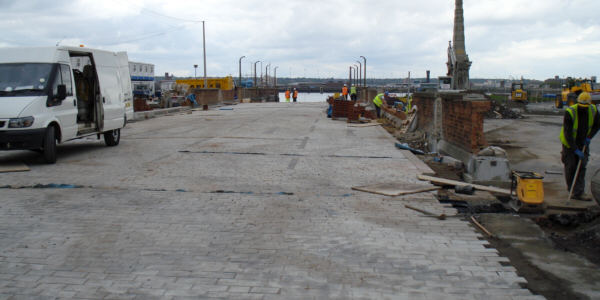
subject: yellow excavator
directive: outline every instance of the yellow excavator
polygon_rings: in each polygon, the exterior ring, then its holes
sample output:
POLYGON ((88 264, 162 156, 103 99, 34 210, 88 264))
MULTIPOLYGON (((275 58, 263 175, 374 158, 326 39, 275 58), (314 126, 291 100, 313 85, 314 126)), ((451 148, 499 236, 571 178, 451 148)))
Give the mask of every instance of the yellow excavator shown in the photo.
POLYGON ((524 84, 521 82, 517 83, 513 82, 512 84, 511 82, 511 94, 510 96, 512 101, 520 102, 524 104, 528 104, 528 94, 526 90, 524 88, 524 84))
POLYGON ((588 92, 592 98, 592 104, 600 104, 600 88, 595 87, 595 82, 589 79, 574 79, 569 77, 563 85, 562 89, 561 94, 557 95, 555 101, 555 108, 561 108, 564 106, 569 106, 573 105, 577 102, 577 98, 580 93, 584 92, 588 92))

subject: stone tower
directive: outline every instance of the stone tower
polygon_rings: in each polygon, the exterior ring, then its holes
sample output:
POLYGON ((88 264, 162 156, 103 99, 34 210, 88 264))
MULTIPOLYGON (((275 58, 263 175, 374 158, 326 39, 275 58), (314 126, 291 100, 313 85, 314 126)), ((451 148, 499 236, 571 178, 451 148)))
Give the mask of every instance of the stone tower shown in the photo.
POLYGON ((465 47, 464 24, 462 0, 455 0, 455 14, 454 21, 453 40, 448 49, 448 73, 447 75, 452 77, 452 89, 459 90, 469 89, 469 71, 471 64, 466 53, 465 47))

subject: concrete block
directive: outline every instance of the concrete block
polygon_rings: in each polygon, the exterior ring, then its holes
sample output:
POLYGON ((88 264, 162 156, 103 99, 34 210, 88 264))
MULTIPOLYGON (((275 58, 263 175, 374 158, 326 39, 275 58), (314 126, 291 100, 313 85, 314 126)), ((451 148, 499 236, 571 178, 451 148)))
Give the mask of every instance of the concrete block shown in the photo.
POLYGON ((479 156, 473 156, 467 165, 467 171, 468 175, 464 177, 468 182, 486 185, 492 185, 506 188, 510 187, 511 179, 511 172, 509 162, 507 158, 503 157, 479 156))

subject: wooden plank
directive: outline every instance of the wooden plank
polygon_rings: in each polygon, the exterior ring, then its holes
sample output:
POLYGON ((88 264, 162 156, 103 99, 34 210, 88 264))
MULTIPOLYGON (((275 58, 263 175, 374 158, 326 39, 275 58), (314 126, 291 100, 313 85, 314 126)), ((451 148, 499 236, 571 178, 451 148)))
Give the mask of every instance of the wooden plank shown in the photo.
POLYGON ((29 167, 23 163, 19 162, 14 162, 16 163, 1 163, 0 166, 0 173, 13 172, 17 172, 30 171, 29 167))
POLYGON ((431 191, 439 189, 441 187, 420 184, 400 183, 396 182, 394 183, 382 183, 373 185, 365 186, 352 187, 352 190, 362 191, 365 192, 388 196, 399 196, 403 195, 419 193, 431 191))
POLYGON ((425 175, 417 175, 418 180, 430 181, 434 183, 445 185, 460 186, 471 186, 476 189, 481 190, 488 191, 494 193, 507 195, 511 195, 510 190, 491 186, 487 186, 475 184, 471 184, 469 183, 441 178, 425 175))
POLYGON ((493 238, 495 238, 495 236, 490 232, 482 225, 472 216, 471 215, 471 219, 472 221, 475 225, 489 236, 493 238))
POLYGON ((570 206, 552 205, 548 205, 547 204, 546 209, 551 210, 555 210, 574 211, 588 211, 589 209, 589 207, 580 207, 570 206))
POLYGON ((346 125, 349 127, 368 127, 381 125, 381 123, 367 123, 365 124, 352 124, 346 125))

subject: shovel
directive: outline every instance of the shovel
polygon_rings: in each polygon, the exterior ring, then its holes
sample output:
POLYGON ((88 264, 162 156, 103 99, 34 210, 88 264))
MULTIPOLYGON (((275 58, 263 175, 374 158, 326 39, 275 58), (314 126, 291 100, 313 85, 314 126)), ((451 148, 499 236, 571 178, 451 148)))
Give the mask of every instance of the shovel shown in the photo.
POLYGON ((584 153, 584 158, 580 158, 576 169, 575 175, 572 182, 569 193, 569 198, 568 196, 567 204, 570 204, 574 187, 576 183, 581 166, 582 162, 585 157, 585 153, 587 145, 584 145, 582 152, 584 153))

